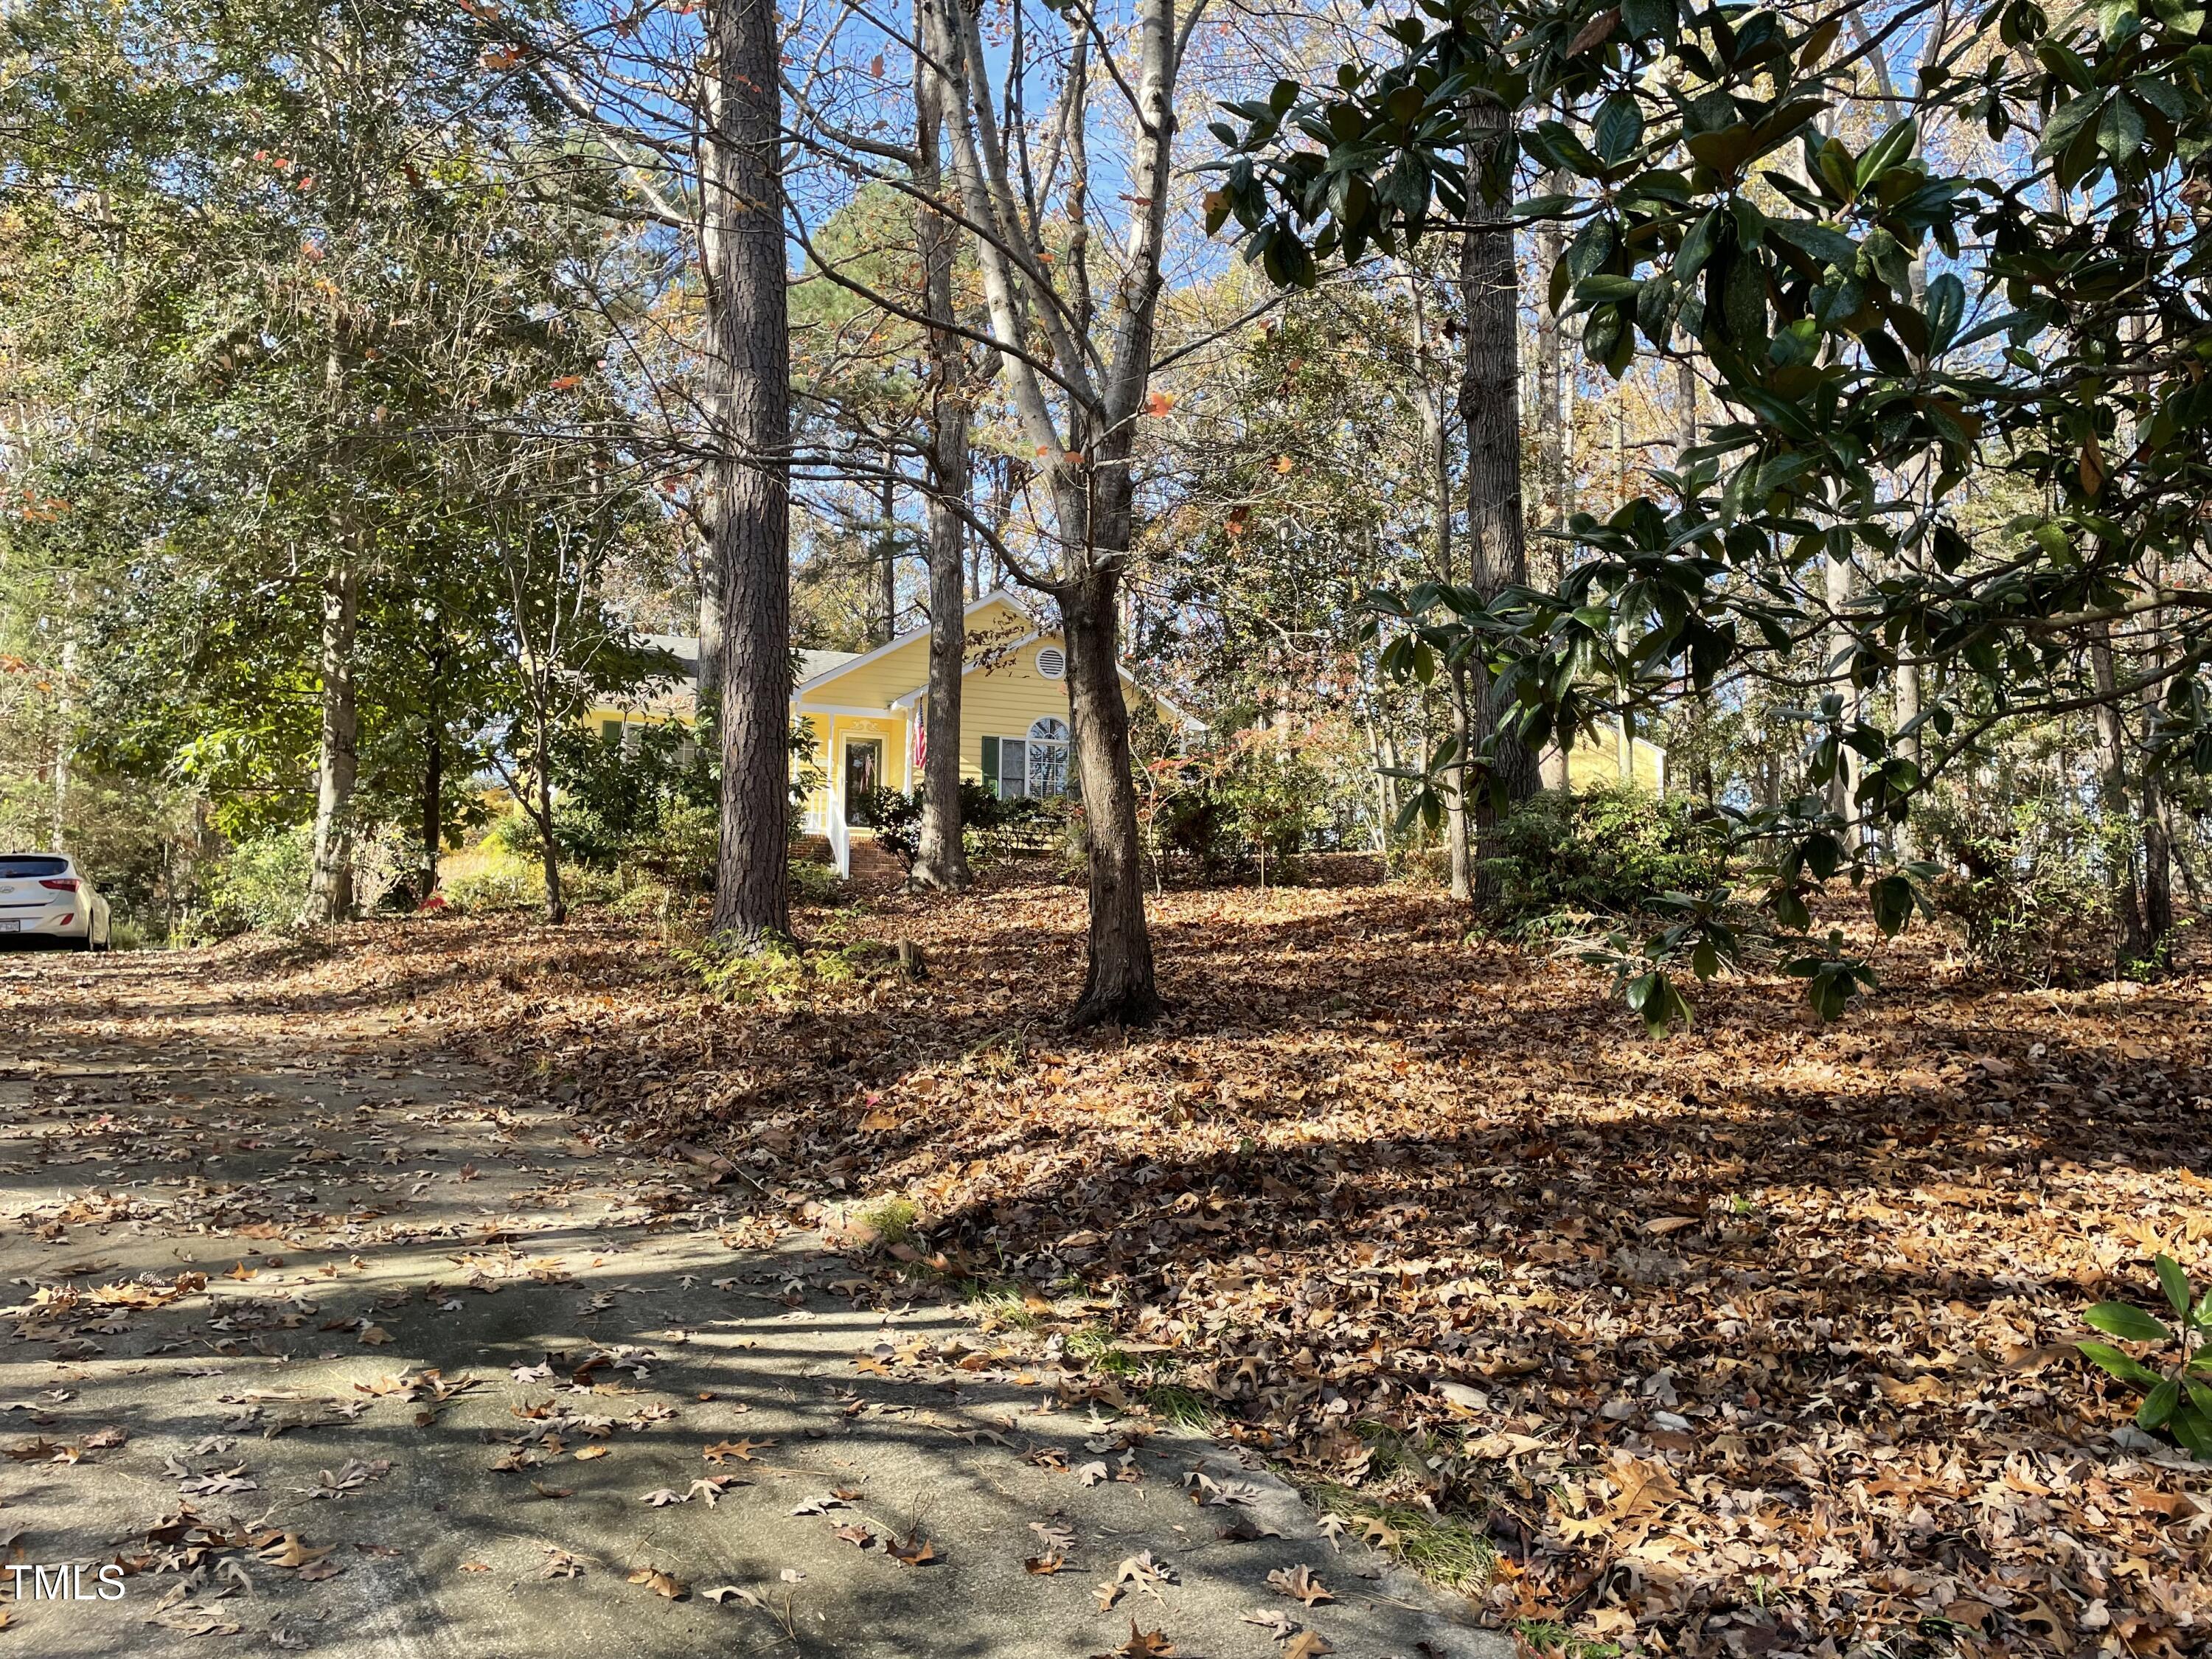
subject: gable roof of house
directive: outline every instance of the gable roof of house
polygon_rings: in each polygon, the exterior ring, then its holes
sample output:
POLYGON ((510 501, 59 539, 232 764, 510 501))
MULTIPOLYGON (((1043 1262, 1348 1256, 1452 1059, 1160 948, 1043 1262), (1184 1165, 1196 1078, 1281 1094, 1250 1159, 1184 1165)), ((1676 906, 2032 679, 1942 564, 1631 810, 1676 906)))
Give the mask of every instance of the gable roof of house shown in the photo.
MULTIPOLYGON (((798 678, 792 696, 794 702, 850 672, 878 660, 903 647, 928 639, 930 629, 925 623, 867 652, 803 650, 799 652, 798 678)), ((681 706, 684 712, 696 706, 696 688, 699 672, 700 641, 696 635, 646 635, 647 642, 679 659, 685 665, 689 683, 678 685, 671 695, 647 700, 655 711, 681 706)), ((1030 623, 1030 631, 1014 644, 1024 644, 1055 631, 1043 628, 1020 598, 1005 588, 993 588, 963 606, 963 621, 994 605, 1004 605, 1030 623)), ((1202 729, 1204 724, 1185 713, 1164 695, 1144 685, 1126 665, 1118 665, 1122 680, 1151 697, 1176 720, 1189 727, 1202 729)), ((926 684, 892 700, 890 706, 903 711, 926 693, 926 684)))
MULTIPOLYGON (((794 700, 848 672, 873 663, 917 641, 927 641, 931 629, 927 622, 867 652, 859 653, 802 653, 840 659, 812 672, 804 674, 793 692, 794 700)), ((1013 594, 1002 588, 993 588, 964 605, 963 614, 963 621, 995 605, 1005 605, 1027 619, 1030 613, 1013 594)))

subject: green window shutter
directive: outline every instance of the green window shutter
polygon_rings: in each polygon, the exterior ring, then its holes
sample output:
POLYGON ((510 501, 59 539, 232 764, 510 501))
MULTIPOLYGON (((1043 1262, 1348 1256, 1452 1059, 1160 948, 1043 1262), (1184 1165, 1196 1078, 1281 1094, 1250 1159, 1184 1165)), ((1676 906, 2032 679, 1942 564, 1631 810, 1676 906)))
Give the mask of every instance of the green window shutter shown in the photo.
POLYGON ((999 752, 1000 739, 993 735, 981 738, 981 763, 983 784, 987 792, 994 796, 998 793, 1000 758, 999 752))

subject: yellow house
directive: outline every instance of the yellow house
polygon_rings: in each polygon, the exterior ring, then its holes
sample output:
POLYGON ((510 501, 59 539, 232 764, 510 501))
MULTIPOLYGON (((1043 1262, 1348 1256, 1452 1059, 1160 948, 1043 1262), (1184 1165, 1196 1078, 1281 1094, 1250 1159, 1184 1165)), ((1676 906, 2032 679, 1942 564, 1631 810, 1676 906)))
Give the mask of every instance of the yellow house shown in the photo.
MULTIPOLYGON (((1568 752, 1567 787, 1577 791, 1632 783, 1656 794, 1665 794, 1667 750, 1638 736, 1629 739, 1630 752, 1624 756, 1620 723, 1616 721, 1602 727, 1595 742, 1583 741, 1568 752)), ((1548 758, 1557 750, 1547 750, 1548 758)))
MULTIPOLYGON (((867 653, 802 651, 792 705, 794 721, 804 721, 813 742, 810 769, 818 780, 804 801, 802 829, 827 838, 841 874, 849 872, 851 831, 869 830, 862 800, 875 787, 913 790, 921 781, 927 740, 928 629, 911 630, 867 653)), ((1003 797, 1061 795, 1069 787, 1071 729, 1064 641, 1056 629, 1045 629, 1012 594, 995 589, 966 605, 961 742, 961 774, 1003 797)), ((647 636, 689 665, 691 679, 622 708, 594 708, 586 718, 609 741, 620 741, 634 727, 672 719, 690 722, 695 713, 698 642, 686 636, 647 636)), ((1125 691, 1151 699, 1171 724, 1194 725, 1164 699, 1143 690, 1124 667, 1125 691)))
MULTIPOLYGON (((808 653, 793 700, 794 719, 805 721, 813 738, 812 768, 820 780, 805 801, 804 829, 827 836, 841 872, 849 866, 849 831, 868 829, 863 798, 877 787, 910 790, 920 785, 929 738, 927 704, 929 632, 915 629, 866 653, 808 653)), ((1069 788, 1071 733, 1065 643, 1058 630, 1044 628, 1012 594, 995 589, 965 606, 961 732, 961 774, 1003 798, 1059 796, 1069 788)), ((1150 699, 1173 725, 1193 725, 1173 704, 1139 686, 1124 667, 1125 691, 1150 699)))

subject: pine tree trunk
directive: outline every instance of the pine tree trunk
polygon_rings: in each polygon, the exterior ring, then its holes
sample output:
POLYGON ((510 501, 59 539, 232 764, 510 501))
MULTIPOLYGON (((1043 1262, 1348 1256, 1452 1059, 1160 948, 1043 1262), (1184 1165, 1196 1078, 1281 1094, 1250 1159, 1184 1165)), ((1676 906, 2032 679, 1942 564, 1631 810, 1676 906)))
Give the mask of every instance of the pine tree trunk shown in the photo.
POLYGON ((721 793, 714 931, 750 947, 790 932, 787 860, 790 709, 788 507, 789 369, 784 232, 780 179, 781 69, 774 0, 718 0, 708 19, 717 80, 708 166, 705 234, 712 409, 717 422, 711 541, 722 592, 721 793))
POLYGON ((2147 771, 2143 782, 2143 897, 2145 960, 2160 961, 2174 926, 2171 808, 2156 774, 2147 771))
MULTIPOLYGON (((1459 412, 1468 432, 1467 479, 1470 587, 1486 600, 1528 580, 1522 492, 1519 381, 1518 273, 1513 233, 1502 201, 1491 200, 1478 179, 1469 187, 1471 227, 1462 237, 1460 275, 1468 349, 1459 390, 1459 412)), ((1495 738, 1489 776, 1510 804, 1526 800, 1541 787, 1535 757, 1513 725, 1502 722, 1483 666, 1477 663, 1470 674, 1471 744, 1478 747, 1495 738)), ((1494 842, 1497 813, 1492 788, 1480 787, 1468 804, 1475 831, 1474 893, 1485 902, 1495 898, 1495 881, 1482 873, 1494 842)), ((1506 140, 1507 110, 1484 96, 1469 100, 1467 114, 1470 163, 1506 140)))
MULTIPOLYGON (((921 889, 963 890, 973 879, 965 857, 960 785, 965 644, 966 528, 956 504, 967 501, 972 478, 965 342, 948 326, 955 321, 953 277, 957 246, 955 226, 926 205, 917 209, 916 229, 925 278, 925 303, 931 323, 931 395, 927 513, 930 638, 923 806, 919 849, 909 875, 910 884, 921 889)), ((940 155, 941 88, 936 75, 923 64, 916 76, 918 191, 933 200, 943 185, 940 155)))
POLYGON ((1080 1029, 1103 1024, 1146 1024, 1159 1012, 1151 940, 1144 908, 1142 864, 1127 708, 1119 679, 1115 581, 1110 574, 1094 572, 1065 587, 1059 595, 1067 650, 1073 727, 1089 842, 1089 933, 1087 975, 1070 1024, 1080 1029))
POLYGON ((349 557, 341 562, 324 582, 319 659, 321 686, 317 799, 310 888, 301 920, 307 925, 325 924, 349 918, 355 908, 354 793, 358 768, 358 714, 354 674, 361 574, 349 557))

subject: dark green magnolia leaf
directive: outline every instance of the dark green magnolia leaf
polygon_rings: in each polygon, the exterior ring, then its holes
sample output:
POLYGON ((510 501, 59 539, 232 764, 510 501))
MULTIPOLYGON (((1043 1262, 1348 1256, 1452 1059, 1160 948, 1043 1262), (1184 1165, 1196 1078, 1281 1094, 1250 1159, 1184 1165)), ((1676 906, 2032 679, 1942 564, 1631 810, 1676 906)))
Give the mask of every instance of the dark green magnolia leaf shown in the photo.
POLYGON ((1948 347, 1964 315, 1966 289, 1959 276, 1947 271, 1929 282, 1927 297, 1928 356, 1940 356, 1948 347))
POLYGON ((2142 112, 2130 98, 2123 94, 2113 97, 2105 106, 2096 129, 2097 147, 2117 163, 2134 159, 2142 146, 2148 131, 2142 112))
POLYGON ((2163 1323, 2145 1312, 2129 1304, 2108 1301, 2094 1305, 2082 1316, 2088 1325, 2124 1341, 2158 1341, 2166 1340, 2169 1334, 2163 1323))
POLYGON ((2169 1304, 2179 1317, 2188 1319, 2191 1310, 2190 1288, 2186 1274, 2177 1261, 2169 1255, 2161 1253, 2154 1258, 2154 1272, 2169 1304))
POLYGON ((2083 1340, 2074 1345, 2085 1357, 2119 1380, 2147 1386, 2154 1386, 2160 1379, 2159 1374, 2122 1351, 2102 1343, 2083 1340))
POLYGON ((2189 1405, 2175 1411, 2166 1426, 2174 1439, 2199 1460, 2212 1460, 2212 1411, 2189 1405))
POLYGON ((1857 191, 1863 193, 1888 170, 1910 156, 1918 137, 1917 122, 1909 116, 1893 125, 1858 159, 1852 179, 1857 191))
POLYGON ((2166 1378, 2152 1388, 2139 1407, 2136 1417, 2136 1425, 2147 1430, 2155 1430, 2166 1425, 2180 1402, 2179 1384, 2174 1378, 2166 1378))
POLYGON ((1599 157, 1610 163, 1617 163, 1633 153, 1642 141, 1645 124, 1637 98, 1623 91, 1611 95, 1600 106, 1592 125, 1593 136, 1599 157))

